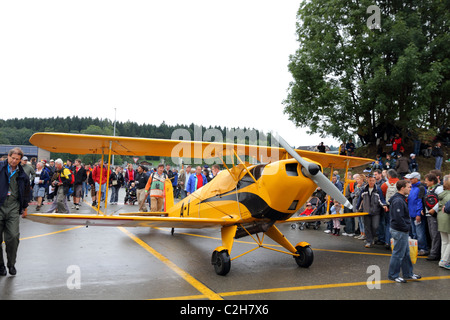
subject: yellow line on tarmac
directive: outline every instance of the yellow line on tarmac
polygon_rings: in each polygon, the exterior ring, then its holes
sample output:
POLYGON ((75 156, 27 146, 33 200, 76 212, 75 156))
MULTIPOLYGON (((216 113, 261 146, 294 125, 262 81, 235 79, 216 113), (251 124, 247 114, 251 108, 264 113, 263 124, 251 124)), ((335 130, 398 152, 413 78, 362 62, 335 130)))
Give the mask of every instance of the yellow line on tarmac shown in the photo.
MULTIPOLYGON (((343 287, 362 286, 366 286, 368 282, 353 282, 351 283, 347 283, 327 284, 321 285, 301 286, 297 287, 277 288, 268 289, 250 290, 220 293, 221 296, 229 296, 246 295, 266 293, 285 292, 293 291, 312 290, 319 289, 336 288, 343 287)), ((419 280, 410 280, 413 281, 424 281, 435 280, 450 279, 450 276, 437 276, 435 277, 425 277, 419 280)), ((378 284, 395 284, 395 282, 391 280, 383 280, 370 283, 371 285, 378 284)))
POLYGON ((122 231, 138 244, 158 259, 171 269, 173 271, 179 275, 186 281, 204 295, 201 296, 212 300, 223 300, 223 298, 219 295, 210 289, 180 268, 167 258, 155 250, 146 243, 136 236, 121 226, 117 228, 122 231))
MULTIPOLYGON (((344 283, 326 284, 320 285, 300 286, 296 287, 274 288, 267 289, 247 290, 238 291, 230 292, 223 292, 218 294, 223 297, 238 296, 258 294, 273 293, 289 292, 293 291, 314 290, 320 289, 339 288, 346 287, 363 286, 367 286, 367 282, 354 282, 350 283, 344 283)), ((201 299, 206 297, 199 295, 195 296, 186 296, 174 297, 159 299, 157 300, 178 300, 197 299, 201 299)), ((419 280, 409 280, 412 281, 423 281, 442 280, 446 280, 450 279, 450 276, 435 276, 431 277, 425 277, 419 280)), ((396 282, 389 280, 380 280, 382 281, 371 282, 370 285, 381 284, 395 284, 396 282)))
POLYGON ((66 229, 53 232, 39 235, 33 236, 22 238, 19 240, 26 240, 40 237, 47 236, 55 234, 64 232, 69 231, 83 227, 84 226, 78 226, 74 227, 66 229))

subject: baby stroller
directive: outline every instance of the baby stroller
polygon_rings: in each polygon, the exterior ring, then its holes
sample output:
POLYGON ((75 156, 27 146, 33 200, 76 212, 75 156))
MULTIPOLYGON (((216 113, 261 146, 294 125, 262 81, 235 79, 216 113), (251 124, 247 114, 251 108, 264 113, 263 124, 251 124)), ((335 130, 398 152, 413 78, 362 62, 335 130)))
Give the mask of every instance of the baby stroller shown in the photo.
POLYGON ((124 204, 127 204, 127 202, 130 204, 134 205, 137 201, 137 194, 136 189, 134 183, 131 183, 130 188, 129 186, 126 190, 126 193, 124 201, 124 204))
MULTIPOLYGON (((316 197, 313 197, 308 201, 306 205, 306 209, 301 213, 300 212, 299 216, 303 216, 320 215, 324 204, 316 197)), ((299 230, 303 230, 307 228, 313 227, 314 230, 318 230, 320 227, 320 221, 316 221, 310 222, 301 221, 290 225, 292 229, 296 229, 298 223, 298 226, 299 230)))

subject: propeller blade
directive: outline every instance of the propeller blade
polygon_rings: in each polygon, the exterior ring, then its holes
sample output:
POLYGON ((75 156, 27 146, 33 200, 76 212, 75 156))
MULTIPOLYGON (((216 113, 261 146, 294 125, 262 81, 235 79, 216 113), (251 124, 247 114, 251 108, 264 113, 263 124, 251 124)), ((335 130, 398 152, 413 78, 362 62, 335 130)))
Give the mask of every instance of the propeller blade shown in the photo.
POLYGON ((302 167, 302 171, 306 176, 310 178, 323 190, 334 199, 348 208, 352 210, 353 206, 348 200, 334 184, 321 172, 320 167, 316 164, 308 161, 301 157, 283 138, 278 135, 276 138, 281 146, 295 159, 300 163, 302 167))

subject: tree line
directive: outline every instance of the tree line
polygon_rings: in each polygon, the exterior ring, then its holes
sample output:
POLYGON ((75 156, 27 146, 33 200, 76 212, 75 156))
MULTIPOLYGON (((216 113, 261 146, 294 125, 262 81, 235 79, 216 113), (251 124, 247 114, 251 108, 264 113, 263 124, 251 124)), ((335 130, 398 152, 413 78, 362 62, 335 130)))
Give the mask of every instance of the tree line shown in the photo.
MULTIPOLYGON (((30 145, 29 139, 35 132, 55 132, 81 134, 106 135, 113 135, 114 131, 114 123, 109 119, 104 119, 73 116, 71 117, 33 118, 28 118, 0 119, 0 144, 17 145, 30 145)), ((236 143, 259 144, 270 143, 270 133, 266 134, 257 130, 249 128, 240 129, 217 126, 205 128, 197 126, 193 122, 189 125, 169 125, 163 122, 159 125, 149 124, 139 124, 131 121, 123 122, 117 121, 115 133, 117 136, 167 139, 171 139, 173 132, 177 129, 183 129, 187 131, 192 140, 197 140, 199 129, 202 137, 206 129, 215 129, 221 132, 224 143, 230 132, 236 132, 240 130, 245 133, 251 131, 256 133, 257 141, 249 141, 249 137, 245 135, 244 140, 235 140, 236 143)), ((59 157, 63 159, 79 157, 84 163, 93 163, 98 160, 99 155, 71 155, 59 153, 52 153, 51 155, 54 159, 59 157)), ((122 156, 115 156, 115 163, 132 162, 133 158, 122 156)), ((152 157, 148 156, 143 158, 148 161, 160 161, 159 157, 152 157)), ((165 160, 170 162, 170 158, 165 160)), ((177 136, 176 139, 182 139, 177 136)))

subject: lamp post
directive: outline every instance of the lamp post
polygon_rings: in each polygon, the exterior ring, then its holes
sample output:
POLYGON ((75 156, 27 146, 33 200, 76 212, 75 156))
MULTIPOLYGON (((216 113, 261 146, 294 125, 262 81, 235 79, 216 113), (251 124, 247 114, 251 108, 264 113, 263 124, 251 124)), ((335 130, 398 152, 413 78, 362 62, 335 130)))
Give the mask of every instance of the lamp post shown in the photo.
MULTIPOLYGON (((115 115, 113 129, 113 135, 115 138, 116 130, 116 114, 117 108, 114 108, 115 112, 115 115)), ((111 163, 113 167, 114 165, 114 153, 112 156, 112 160, 111 163)))

